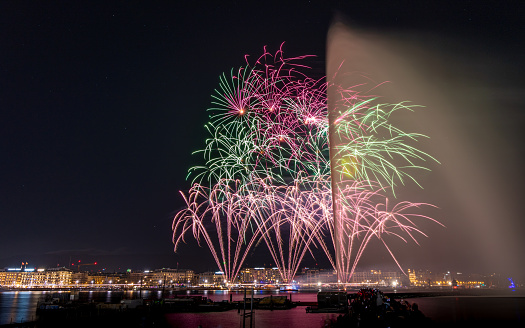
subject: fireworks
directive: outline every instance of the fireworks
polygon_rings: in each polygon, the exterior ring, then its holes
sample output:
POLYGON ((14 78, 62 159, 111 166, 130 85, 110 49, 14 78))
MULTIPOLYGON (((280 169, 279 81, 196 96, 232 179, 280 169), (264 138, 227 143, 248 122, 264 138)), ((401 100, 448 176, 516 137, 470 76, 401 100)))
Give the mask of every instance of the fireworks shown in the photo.
POLYGON ((199 242, 204 241, 209 248, 220 270, 224 272, 228 281, 234 280, 251 248, 261 241, 266 245, 285 282, 292 281, 304 256, 315 247, 320 247, 347 282, 371 238, 378 238, 398 263, 383 237, 390 236, 415 240, 415 234, 425 234, 416 228, 414 218, 432 219, 422 215, 404 213, 409 209, 425 205, 405 202, 394 205, 391 209, 385 193, 386 188, 392 190, 407 179, 414 180, 408 171, 413 168, 423 168, 416 163, 433 158, 409 144, 424 136, 402 131, 389 123, 390 116, 397 110, 412 110, 414 106, 404 103, 393 105, 377 103, 377 98, 365 96, 351 90, 337 89, 343 102, 333 125, 329 128, 327 105, 327 83, 322 79, 313 79, 303 72, 308 68, 299 62, 309 56, 285 58, 281 50, 272 55, 265 50, 253 65, 249 64, 220 77, 207 127, 210 135, 202 152, 205 161, 204 165, 191 168, 189 174, 195 183, 186 196, 182 194, 187 206, 175 216, 173 227, 173 241, 177 250, 189 230, 199 242), (344 180, 344 184, 338 186, 339 203, 332 205, 330 166, 331 160, 338 181, 344 180), (329 151, 329 130, 341 141, 329 151), (334 206, 342 219, 336 223, 334 219, 334 206), (335 237, 336 232, 345 237, 341 240, 335 237), (394 164, 400 159, 404 161, 402 166, 394 164))
POLYGON ((286 178, 304 171, 312 175, 327 174, 329 170, 327 137, 328 125, 326 113, 326 99, 325 84, 321 81, 313 80, 296 71, 298 64, 293 63, 307 56, 289 59, 282 58, 282 51, 274 55, 265 52, 256 62, 253 67, 249 65, 237 70, 232 70, 229 79, 224 74, 220 79, 220 86, 213 98, 215 107, 209 109, 212 113, 210 121, 206 126, 210 135, 202 152, 206 161, 205 165, 189 169, 194 182, 203 182, 214 183, 221 179, 239 179, 243 182, 249 181, 252 177, 271 177, 280 183, 285 183, 286 178))
POLYGON ((226 278, 231 282, 236 277, 250 249, 256 241, 260 234, 260 230, 252 231, 252 210, 245 200, 246 186, 240 185, 237 181, 221 180, 212 189, 195 184, 189 191, 188 196, 183 195, 186 205, 185 209, 178 212, 175 217, 173 226, 175 249, 184 238, 186 231, 191 230, 198 241, 204 240, 211 252, 220 270, 224 272, 226 278))

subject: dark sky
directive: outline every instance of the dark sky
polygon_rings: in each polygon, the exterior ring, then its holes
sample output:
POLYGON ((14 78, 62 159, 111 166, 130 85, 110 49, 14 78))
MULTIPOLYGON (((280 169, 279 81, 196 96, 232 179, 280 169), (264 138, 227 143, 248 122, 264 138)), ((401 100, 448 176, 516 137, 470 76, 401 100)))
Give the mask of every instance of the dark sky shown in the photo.
MULTIPOLYGON (((518 1, 350 1, 323 1, 259 2, 217 2, 213 5, 178 1, 151 1, 140 3, 119 1, 75 2, 0 1, 0 221, 0 267, 15 265, 24 260, 35 266, 68 265, 69 260, 98 261, 99 267, 110 270, 127 268, 186 267, 202 270, 216 268, 206 249, 197 249, 191 242, 174 255, 171 240, 172 217, 182 204, 178 192, 190 186, 185 179, 188 168, 200 161, 190 153, 204 146, 204 128, 213 90, 218 86, 218 75, 244 63, 244 54, 258 56, 265 45, 275 51, 284 40, 287 56, 317 54, 319 59, 310 61, 316 72, 323 72, 327 31, 336 13, 342 14, 359 33, 372 33, 384 41, 391 35, 410 35, 408 49, 424 47, 433 53, 433 62, 445 65, 436 82, 441 86, 468 83, 467 76, 482 86, 467 94, 465 107, 474 106, 468 99, 494 91, 502 101, 484 111, 471 116, 469 109, 445 121, 453 125, 463 118, 465 122, 490 122, 501 144, 488 137, 471 141, 485 161, 503 164, 476 177, 487 182, 483 187, 514 206, 508 212, 495 209, 503 204, 480 198, 477 202, 507 216, 506 230, 522 235, 524 226, 517 204, 522 203, 523 153, 521 126, 524 122, 523 79, 523 12, 518 1), (509 167, 498 155, 502 142, 513 160, 509 167), (458 66, 447 66, 449 60, 458 66)), ((480 261, 468 257, 482 248, 456 253, 464 244, 476 244, 485 232, 471 233, 470 222, 444 199, 430 197, 444 211, 432 213, 448 227, 426 226, 429 237, 421 246, 411 245, 402 252, 414 252, 400 257, 407 265, 462 270, 493 270, 486 266, 468 265, 480 261)), ((438 195, 450 195, 449 186, 428 180, 424 189, 438 195)), ((391 265, 383 256, 371 253, 371 264, 382 261, 391 265)), ((521 251, 509 255, 518 262, 525 260, 521 251)), ((425 66, 425 59, 414 58, 414 67, 425 66)), ((261 265, 264 260, 250 258, 248 264, 261 265)), ((458 190, 453 199, 460 199, 467 192, 458 190)), ((507 271, 522 272, 523 266, 514 266, 507 271)), ((521 243, 509 245, 513 250, 525 245, 521 243)), ((454 171, 452 160, 445 170, 454 171)), ((503 271, 507 268, 494 267, 493 271, 503 271)), ((461 136, 462 128, 452 129, 461 136)))

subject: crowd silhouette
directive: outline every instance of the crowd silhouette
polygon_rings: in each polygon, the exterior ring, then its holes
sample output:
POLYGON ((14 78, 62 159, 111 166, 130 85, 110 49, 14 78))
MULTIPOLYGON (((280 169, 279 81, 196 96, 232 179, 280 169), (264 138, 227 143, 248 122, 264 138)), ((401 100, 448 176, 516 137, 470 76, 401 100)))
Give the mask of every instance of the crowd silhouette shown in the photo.
POLYGON ((429 318, 425 317, 415 302, 411 304, 405 300, 397 301, 387 296, 382 292, 376 289, 364 288, 353 294, 348 294, 348 310, 346 313, 337 315, 333 314, 329 314, 321 321, 321 327, 340 328, 347 327, 428 327, 431 323, 429 318))

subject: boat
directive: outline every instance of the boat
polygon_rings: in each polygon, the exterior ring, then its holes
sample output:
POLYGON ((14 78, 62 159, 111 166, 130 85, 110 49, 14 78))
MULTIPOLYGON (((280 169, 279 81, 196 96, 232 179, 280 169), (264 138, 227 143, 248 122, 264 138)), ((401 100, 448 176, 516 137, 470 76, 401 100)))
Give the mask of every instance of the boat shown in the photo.
POLYGON ((165 312, 201 312, 224 311, 231 309, 232 305, 228 301, 214 302, 209 299, 205 297, 199 296, 182 296, 184 297, 166 298, 156 304, 151 304, 165 312))
POLYGON ((37 303, 36 312, 39 314, 51 312, 55 312, 60 311, 65 309, 64 304, 65 304, 64 300, 58 297, 52 297, 48 295, 47 297, 43 297, 38 300, 37 303))
POLYGON ((306 313, 344 313, 348 312, 348 302, 347 293, 342 291, 336 291, 332 292, 318 292, 317 297, 317 306, 310 306, 306 308, 306 313))
POLYGON ((284 286, 280 286, 279 289, 281 291, 298 291, 298 286, 294 285, 282 285, 284 286))
POLYGON ((294 305, 287 297, 288 296, 276 296, 270 295, 272 296, 265 297, 261 299, 258 303, 257 308, 262 309, 289 309, 295 306, 294 305))

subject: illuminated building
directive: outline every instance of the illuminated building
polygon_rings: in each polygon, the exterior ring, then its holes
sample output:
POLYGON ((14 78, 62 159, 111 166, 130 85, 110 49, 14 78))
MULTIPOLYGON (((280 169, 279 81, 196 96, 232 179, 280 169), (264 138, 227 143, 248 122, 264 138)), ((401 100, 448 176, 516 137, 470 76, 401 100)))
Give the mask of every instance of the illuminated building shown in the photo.
MULTIPOLYGON (((219 271, 195 274, 193 270, 172 269, 166 268, 149 271, 114 273, 98 272, 99 273, 75 272, 63 267, 59 268, 41 269, 29 268, 25 264, 20 267, 0 270, 0 287, 11 288, 52 288, 91 287, 132 288, 140 286, 147 288, 169 288, 181 286, 218 286, 225 287, 237 283, 262 285, 269 284, 273 285, 282 283, 278 269, 258 267, 242 269, 234 282, 226 281, 223 273, 219 271)), ((507 280, 496 274, 489 275, 469 274, 451 271, 441 272, 434 272, 427 270, 417 270, 409 269, 407 278, 399 272, 375 270, 361 271, 355 271, 349 284, 357 286, 404 286, 409 285, 414 287, 435 288, 476 288, 500 286, 507 286, 507 280)), ((338 283, 336 271, 329 269, 303 268, 295 279, 300 285, 313 287, 338 283)))
POLYGON ((220 271, 216 271, 218 272, 208 272, 200 273, 198 276, 198 285, 203 286, 216 286, 225 285, 224 278, 224 273, 220 271))
POLYGON ((310 286, 317 286, 323 284, 334 284, 338 282, 337 276, 337 272, 335 270, 327 269, 317 269, 303 268, 300 275, 296 276, 296 280, 303 284, 310 286))
POLYGON ((72 275, 72 283, 76 285, 88 284, 88 272, 73 272, 72 275))
POLYGON ((410 284, 410 286, 416 286, 417 280, 416 275, 413 269, 409 269, 407 270, 410 284))
POLYGON ((163 268, 151 271, 149 270, 137 272, 128 272, 125 277, 125 282, 126 284, 141 285, 145 287, 173 287, 181 285, 187 286, 188 285, 193 285, 196 281, 196 276, 193 270, 163 268))
POLYGON ((178 285, 191 285, 194 281, 195 275, 193 270, 171 269, 167 268, 163 268, 149 272, 146 278, 150 286, 161 286, 166 287, 178 285))
POLYGON ((275 283, 279 281, 280 277, 279 271, 277 267, 270 268, 258 267, 253 268, 246 268, 240 271, 238 282, 247 283, 254 283, 252 282, 261 283, 275 283))
MULTIPOLYGON (((393 271, 369 270, 367 271, 355 271, 350 279, 349 284, 354 285, 377 286, 399 286, 403 285, 403 277, 401 273, 393 271)), ((333 284, 338 283, 337 274, 334 270, 324 270, 304 268, 301 275, 298 275, 297 280, 301 283, 310 286, 326 284, 333 284)))
POLYGON ((349 283, 365 285, 388 286, 396 286, 401 285, 402 277, 400 272, 393 272, 395 271, 387 272, 383 272, 380 270, 370 270, 361 272, 355 271, 353 274, 349 283))
POLYGON ((464 274, 460 272, 455 272, 448 271, 443 273, 426 270, 409 270, 410 286, 429 287, 449 287, 472 288, 478 288, 486 286, 485 277, 475 274, 464 274))
POLYGON ((67 286, 71 284, 72 272, 72 271, 63 267, 59 268, 55 268, 47 269, 42 272, 45 272, 45 284, 49 286, 49 285, 54 286, 67 286))
POLYGON ((69 286, 71 283, 72 272, 68 269, 64 268, 40 269, 28 268, 24 266, 20 268, 9 268, 3 271, 0 271, 0 286, 20 288, 41 287, 56 287, 69 286))
POLYGON ((100 285, 108 283, 107 275, 96 273, 92 274, 88 274, 87 279, 87 283, 89 284, 96 285, 100 285))
POLYGON ((134 272, 130 272, 128 275, 128 283, 136 284, 139 285, 142 283, 145 276, 145 273, 142 271, 138 271, 134 272))

